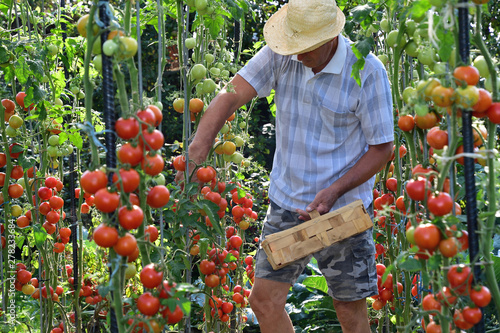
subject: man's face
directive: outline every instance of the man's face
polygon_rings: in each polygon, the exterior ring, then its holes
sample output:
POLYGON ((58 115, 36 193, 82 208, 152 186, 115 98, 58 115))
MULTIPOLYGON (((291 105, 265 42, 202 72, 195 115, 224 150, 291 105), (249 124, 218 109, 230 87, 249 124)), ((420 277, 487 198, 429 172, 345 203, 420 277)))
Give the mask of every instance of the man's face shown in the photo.
POLYGON ((320 68, 319 70, 323 69, 326 66, 333 56, 335 52, 337 43, 337 37, 323 45, 318 48, 308 52, 302 53, 297 55, 297 59, 302 62, 304 66, 315 69, 320 68))

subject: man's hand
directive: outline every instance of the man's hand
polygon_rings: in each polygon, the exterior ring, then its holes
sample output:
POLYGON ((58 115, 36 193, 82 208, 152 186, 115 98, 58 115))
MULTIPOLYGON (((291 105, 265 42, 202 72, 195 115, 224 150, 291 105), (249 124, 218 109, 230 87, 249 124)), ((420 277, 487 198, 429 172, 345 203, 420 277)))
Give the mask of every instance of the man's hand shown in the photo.
POLYGON ((329 212, 339 197, 336 193, 335 188, 335 184, 332 184, 331 186, 318 192, 318 193, 312 203, 307 206, 306 211, 300 209, 296 209, 296 212, 300 214, 299 219, 303 220, 307 220, 311 219, 309 212, 316 210, 321 215, 329 212))

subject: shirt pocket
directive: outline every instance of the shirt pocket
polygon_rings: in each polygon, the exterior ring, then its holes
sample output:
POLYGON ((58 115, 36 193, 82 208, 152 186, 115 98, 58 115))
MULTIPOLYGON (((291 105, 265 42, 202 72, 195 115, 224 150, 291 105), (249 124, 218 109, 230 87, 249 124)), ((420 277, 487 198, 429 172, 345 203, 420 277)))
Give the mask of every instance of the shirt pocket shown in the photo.
POLYGON ((327 126, 332 129, 337 128, 345 128, 354 124, 357 120, 354 112, 345 107, 333 106, 329 103, 324 103, 320 105, 320 112, 321 120, 325 126, 327 126))

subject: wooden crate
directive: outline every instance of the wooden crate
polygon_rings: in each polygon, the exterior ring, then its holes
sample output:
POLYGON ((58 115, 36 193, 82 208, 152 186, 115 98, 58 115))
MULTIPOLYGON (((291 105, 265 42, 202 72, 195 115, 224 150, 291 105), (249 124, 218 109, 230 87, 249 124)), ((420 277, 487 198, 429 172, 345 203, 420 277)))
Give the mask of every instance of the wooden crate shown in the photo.
POLYGON ((317 211, 310 213, 312 219, 295 227, 267 236, 262 245, 274 270, 282 268, 298 260, 323 249, 335 243, 352 236, 360 233, 372 227, 373 223, 364 206, 361 199, 332 212, 320 216, 317 211))

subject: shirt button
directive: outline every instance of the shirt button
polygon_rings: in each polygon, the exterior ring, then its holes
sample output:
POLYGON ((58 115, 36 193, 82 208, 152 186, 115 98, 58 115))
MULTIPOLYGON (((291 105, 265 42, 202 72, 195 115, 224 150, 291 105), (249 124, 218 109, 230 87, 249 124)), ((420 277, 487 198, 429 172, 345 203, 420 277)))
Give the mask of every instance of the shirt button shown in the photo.
POLYGON ((305 103, 311 103, 311 98, 309 97, 305 97, 304 100, 305 103))

